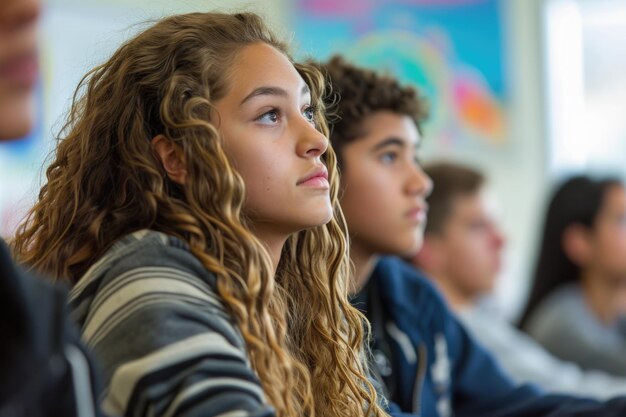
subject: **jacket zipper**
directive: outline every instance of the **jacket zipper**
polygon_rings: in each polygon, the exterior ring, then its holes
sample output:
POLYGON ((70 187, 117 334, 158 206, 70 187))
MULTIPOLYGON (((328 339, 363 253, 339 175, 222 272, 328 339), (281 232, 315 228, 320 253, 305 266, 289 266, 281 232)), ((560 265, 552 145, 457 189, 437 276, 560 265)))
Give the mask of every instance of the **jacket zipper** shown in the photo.
POLYGON ((72 375, 72 383, 74 390, 74 397, 77 416, 82 417, 95 417, 96 413, 94 409, 95 403, 92 393, 91 381, 88 360, 80 349, 74 345, 68 343, 64 350, 65 357, 70 367, 72 375))
POLYGON ((56 321, 59 325, 57 332, 61 338, 61 346, 57 355, 62 356, 70 369, 64 372, 70 372, 73 391, 73 398, 77 417, 96 417, 97 414, 96 409, 97 405, 92 393, 91 375, 89 361, 81 349, 70 340, 65 341, 64 338, 67 324, 64 313, 66 302, 64 295, 57 302, 55 306, 57 308, 56 321))
POLYGON ((412 413, 419 415, 421 414, 421 401, 422 389, 426 373, 427 367, 427 360, 428 358, 426 346, 424 343, 419 343, 417 348, 418 364, 418 370, 416 375, 413 392, 413 408, 412 413))

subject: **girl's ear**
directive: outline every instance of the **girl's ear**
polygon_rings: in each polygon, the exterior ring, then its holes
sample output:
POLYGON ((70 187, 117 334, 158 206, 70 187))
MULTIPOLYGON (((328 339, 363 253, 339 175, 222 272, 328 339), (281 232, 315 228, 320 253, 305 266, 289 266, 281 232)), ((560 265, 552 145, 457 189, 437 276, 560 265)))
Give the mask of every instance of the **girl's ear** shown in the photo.
POLYGON ((179 148, 163 135, 160 134, 154 137, 151 142, 152 147, 157 157, 161 162, 169 178, 177 184, 184 185, 186 181, 186 166, 184 162, 179 148))
POLYGON ((562 243, 563 249, 567 257, 574 263, 582 267, 586 266, 589 262, 592 255, 591 244, 591 237, 588 228, 580 224, 572 224, 566 228, 562 236, 562 243))

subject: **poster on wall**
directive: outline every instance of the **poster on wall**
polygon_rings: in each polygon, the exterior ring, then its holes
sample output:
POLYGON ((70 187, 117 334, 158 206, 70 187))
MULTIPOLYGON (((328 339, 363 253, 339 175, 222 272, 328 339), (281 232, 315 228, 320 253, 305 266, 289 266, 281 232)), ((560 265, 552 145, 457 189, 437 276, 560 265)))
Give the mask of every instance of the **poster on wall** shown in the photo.
POLYGON ((430 117, 425 126, 427 145, 445 151, 453 148, 457 150, 499 149, 507 145, 507 92, 503 52, 502 13, 501 0, 350 0, 339 2, 331 0, 298 0, 294 10, 294 28, 300 57, 312 56, 318 59, 326 59, 339 52, 352 62, 392 73, 404 82, 413 83, 429 101, 430 117))

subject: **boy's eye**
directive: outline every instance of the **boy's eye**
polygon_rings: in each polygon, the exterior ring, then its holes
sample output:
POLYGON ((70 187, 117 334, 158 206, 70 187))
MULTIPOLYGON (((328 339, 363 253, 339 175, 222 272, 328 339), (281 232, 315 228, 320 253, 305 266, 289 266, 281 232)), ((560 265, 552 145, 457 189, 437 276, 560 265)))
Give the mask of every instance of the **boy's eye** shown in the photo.
POLYGON ((398 154, 395 152, 390 151, 382 154, 380 157, 381 162, 388 164, 393 162, 398 158, 398 154))

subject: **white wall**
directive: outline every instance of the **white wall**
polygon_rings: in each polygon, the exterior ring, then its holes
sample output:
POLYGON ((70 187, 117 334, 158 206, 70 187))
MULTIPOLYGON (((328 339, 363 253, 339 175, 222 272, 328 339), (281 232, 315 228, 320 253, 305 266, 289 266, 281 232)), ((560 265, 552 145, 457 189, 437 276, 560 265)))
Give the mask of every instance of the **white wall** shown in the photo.
POLYGON ((541 0, 508 0, 506 10, 506 28, 510 41, 510 46, 507 52, 510 64, 511 76, 510 83, 512 95, 510 140, 515 144, 515 159, 511 161, 488 161, 491 168, 489 172, 498 196, 502 200, 503 224, 508 240, 508 245, 505 253, 506 261, 505 270, 497 288, 497 294, 507 314, 511 317, 517 316, 523 306, 528 288, 543 209, 543 200, 549 184, 546 178, 546 132, 544 126, 544 111, 541 10, 541 0))
POLYGON ((507 115, 507 136, 499 146, 477 143, 472 146, 459 149, 451 149, 444 155, 436 145, 425 142, 424 160, 448 159, 471 165, 485 172, 488 179, 488 185, 499 206, 499 217, 506 239, 503 270, 497 285, 494 299, 507 317, 514 319, 523 306, 528 288, 528 279, 534 257, 534 249, 538 230, 546 184, 544 111, 540 12, 541 0, 505 0, 503 4, 504 59, 508 70, 506 83, 508 88, 507 115))

